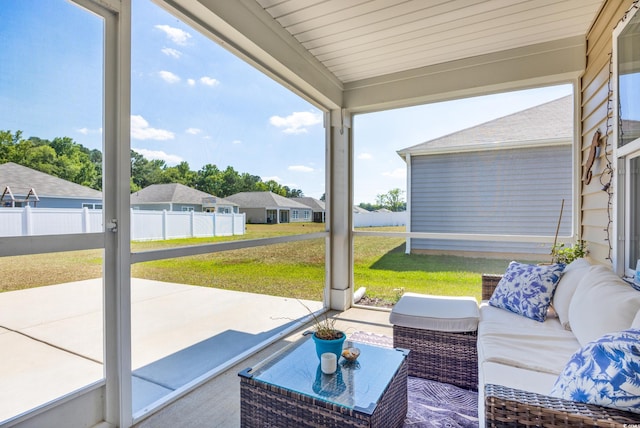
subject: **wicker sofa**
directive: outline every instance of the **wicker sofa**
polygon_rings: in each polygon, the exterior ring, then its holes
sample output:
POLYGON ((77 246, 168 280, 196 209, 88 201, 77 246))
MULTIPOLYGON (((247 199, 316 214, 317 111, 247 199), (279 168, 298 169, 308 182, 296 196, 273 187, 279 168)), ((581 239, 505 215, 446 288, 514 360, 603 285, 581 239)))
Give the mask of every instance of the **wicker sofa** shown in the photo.
POLYGON ((477 348, 478 352, 478 381, 480 426, 519 426, 571 427, 578 426, 627 427, 640 425, 640 414, 555 398, 548 395, 567 361, 588 339, 600 337, 604 333, 640 327, 640 294, 603 267, 590 266, 583 260, 578 268, 566 272, 558 284, 553 301, 554 313, 548 315, 544 322, 539 322, 487 304, 500 280, 500 275, 483 275, 477 348), (613 293, 606 287, 615 287, 613 293))

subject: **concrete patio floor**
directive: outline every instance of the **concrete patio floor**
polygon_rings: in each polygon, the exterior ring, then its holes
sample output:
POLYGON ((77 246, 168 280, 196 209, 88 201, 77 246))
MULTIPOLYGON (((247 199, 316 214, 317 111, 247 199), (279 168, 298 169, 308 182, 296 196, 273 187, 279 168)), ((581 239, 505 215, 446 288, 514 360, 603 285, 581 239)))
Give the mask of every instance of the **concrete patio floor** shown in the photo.
MULTIPOLYGON (((309 315, 307 309, 295 299, 138 279, 132 279, 132 352, 134 412, 141 410, 171 392, 290 327, 301 324, 293 320, 309 315)), ((0 423, 87 385, 101 380, 103 376, 103 294, 101 278, 10 292, 0 293, 0 418, 0 423)), ((322 309, 322 302, 303 301, 312 310, 322 309)))
MULTIPOLYGON (((303 327, 277 341, 261 351, 236 364, 182 397, 137 423, 133 428, 206 428, 210 427, 231 428, 240 428, 240 381, 237 373, 247 368, 254 366, 295 341, 305 340, 300 333, 309 327, 303 327)), ((340 313, 331 312, 331 316, 336 319, 336 326, 350 335, 358 331, 392 336, 392 326, 389 322, 389 311, 364 308, 353 308, 340 313)))

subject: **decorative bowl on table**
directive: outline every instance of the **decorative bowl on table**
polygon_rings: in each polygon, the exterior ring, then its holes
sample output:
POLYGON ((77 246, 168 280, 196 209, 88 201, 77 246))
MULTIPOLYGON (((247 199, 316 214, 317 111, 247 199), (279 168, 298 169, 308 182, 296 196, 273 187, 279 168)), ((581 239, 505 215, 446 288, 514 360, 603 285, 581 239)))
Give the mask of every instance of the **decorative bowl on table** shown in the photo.
POLYGON ((359 356, 360 354, 360 349, 353 347, 349 347, 344 349, 343 348, 342 354, 341 354, 344 359, 349 362, 355 362, 359 356))

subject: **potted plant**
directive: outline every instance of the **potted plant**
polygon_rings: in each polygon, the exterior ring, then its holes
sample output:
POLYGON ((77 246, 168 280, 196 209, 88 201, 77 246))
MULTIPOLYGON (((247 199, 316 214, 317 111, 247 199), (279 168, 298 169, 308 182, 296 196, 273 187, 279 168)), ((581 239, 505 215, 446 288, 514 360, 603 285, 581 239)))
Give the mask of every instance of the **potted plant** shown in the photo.
POLYGON ((341 355, 344 342, 346 338, 346 334, 335 327, 336 320, 327 316, 326 314, 320 317, 315 315, 308 307, 301 302, 311 314, 314 321, 314 325, 312 331, 305 332, 304 334, 311 334, 316 346, 316 352, 319 358, 323 353, 328 352, 334 353, 337 359, 339 359, 341 355))
POLYGON ((553 245, 551 251, 552 263, 557 263, 568 264, 578 258, 584 257, 587 252, 586 243, 584 240, 578 239, 574 245, 567 246, 563 243, 553 245))
POLYGON ((558 235, 560 228, 564 206, 564 199, 562 199, 561 207, 553 244, 551 248, 551 253, 552 263, 557 263, 568 264, 577 259, 585 256, 587 252, 586 242, 578 237, 576 243, 566 248, 564 243, 557 243, 558 235))

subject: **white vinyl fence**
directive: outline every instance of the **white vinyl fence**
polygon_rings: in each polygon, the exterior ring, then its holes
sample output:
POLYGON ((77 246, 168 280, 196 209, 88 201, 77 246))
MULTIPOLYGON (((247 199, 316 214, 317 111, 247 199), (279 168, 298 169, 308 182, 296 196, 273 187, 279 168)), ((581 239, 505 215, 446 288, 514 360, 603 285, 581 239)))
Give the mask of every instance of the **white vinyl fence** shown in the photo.
MULTIPOLYGON (((159 240, 190 237, 223 236, 240 235, 245 234, 245 214, 233 214, 131 210, 131 240, 159 240)), ((102 210, 85 208, 77 209, 45 208, 32 208, 27 206, 23 208, 0 208, 0 236, 25 236, 103 232, 102 210)))
POLYGON ((381 212, 359 213, 353 213, 353 219, 354 227, 371 227, 394 226, 405 226, 407 223, 407 218, 408 214, 405 210, 400 212, 381 212))

